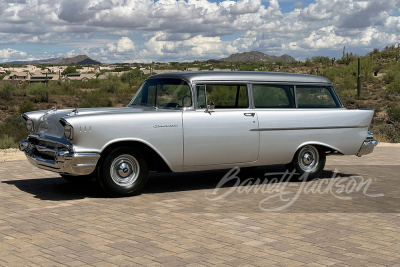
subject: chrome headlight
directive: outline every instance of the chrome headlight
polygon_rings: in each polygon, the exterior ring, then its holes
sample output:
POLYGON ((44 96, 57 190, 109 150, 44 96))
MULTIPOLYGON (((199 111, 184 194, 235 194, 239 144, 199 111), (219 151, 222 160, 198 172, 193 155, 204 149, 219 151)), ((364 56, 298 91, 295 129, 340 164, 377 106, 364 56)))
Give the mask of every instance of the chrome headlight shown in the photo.
POLYGON ((71 140, 73 139, 73 127, 71 125, 67 124, 64 127, 64 135, 66 139, 71 140))
POLYGON ((32 120, 30 119, 29 118, 26 122, 26 128, 28 132, 33 132, 34 128, 34 124, 32 120))

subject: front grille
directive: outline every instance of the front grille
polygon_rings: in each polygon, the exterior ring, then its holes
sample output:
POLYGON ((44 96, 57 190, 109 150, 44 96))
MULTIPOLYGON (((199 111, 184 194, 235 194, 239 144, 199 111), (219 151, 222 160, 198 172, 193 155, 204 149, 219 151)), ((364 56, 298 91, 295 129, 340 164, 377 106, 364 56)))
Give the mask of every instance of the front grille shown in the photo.
POLYGON ((34 155, 43 158, 43 159, 55 161, 57 158, 59 150, 69 151, 68 150, 68 148, 62 144, 57 142, 40 139, 38 139, 34 137, 29 137, 28 140, 32 145, 32 151, 34 155))

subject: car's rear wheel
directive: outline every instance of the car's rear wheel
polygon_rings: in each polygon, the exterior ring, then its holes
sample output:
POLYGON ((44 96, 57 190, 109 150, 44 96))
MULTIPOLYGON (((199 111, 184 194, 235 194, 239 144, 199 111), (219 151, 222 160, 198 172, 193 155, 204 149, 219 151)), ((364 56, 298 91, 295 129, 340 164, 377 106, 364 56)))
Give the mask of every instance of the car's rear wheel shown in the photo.
POLYGON ((296 153, 291 163, 284 165, 289 171, 296 170, 296 172, 300 174, 300 177, 305 177, 308 181, 319 177, 324 169, 326 161, 326 155, 324 150, 319 147, 311 145, 307 145, 300 148, 296 153))
POLYGON ((140 194, 147 181, 149 173, 145 157, 137 150, 133 148, 117 148, 107 155, 105 159, 100 163, 99 170, 99 182, 106 193, 112 196, 116 197, 131 196, 140 194))
POLYGON ((64 174, 60 174, 60 176, 66 180, 71 183, 78 184, 84 184, 88 183, 95 178, 95 175, 93 174, 85 175, 75 176, 64 174))

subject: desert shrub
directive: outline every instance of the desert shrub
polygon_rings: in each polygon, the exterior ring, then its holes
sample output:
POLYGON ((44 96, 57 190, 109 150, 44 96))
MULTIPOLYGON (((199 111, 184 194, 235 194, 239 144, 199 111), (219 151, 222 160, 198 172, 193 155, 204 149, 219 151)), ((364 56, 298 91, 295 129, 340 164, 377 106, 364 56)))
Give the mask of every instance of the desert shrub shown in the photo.
MULTIPOLYGON (((12 91, 11 86, 7 86, 8 85, 4 86, 4 87, 0 89, 0 98, 5 99, 3 100, 7 100, 7 101, 12 99, 13 92, 12 91)), ((7 82, 6 84, 8 84, 7 82)))
POLYGON ((13 138, 8 136, 9 135, 2 135, 0 138, 0 149, 17 148, 18 148, 18 144, 15 142, 13 138))
POLYGON ((139 69, 135 69, 125 73, 121 76, 121 81, 124 83, 129 83, 129 77, 130 75, 131 82, 131 84, 134 79, 140 79, 142 75, 142 71, 139 69))
POLYGON ((27 132, 25 122, 19 115, 17 115, 6 119, 4 123, 0 124, 0 149, 12 148, 13 147, 18 147, 18 145, 17 145, 19 141, 25 139, 27 135, 27 132))
POLYGON ((374 135, 381 136, 381 137, 389 142, 394 143, 399 143, 400 141, 400 122, 394 122, 396 123, 388 124, 383 124, 375 125, 370 129, 373 131, 374 135))
POLYGON ((330 63, 331 61, 329 57, 327 56, 315 56, 311 58, 311 61, 314 63, 330 63))
POLYGON ((340 90, 340 92, 338 92, 340 98, 343 99, 348 99, 355 98, 357 96, 357 92, 354 90, 344 89, 346 90, 340 90))
POLYGON ((81 108, 100 107, 112 107, 113 105, 112 101, 110 99, 110 95, 106 93, 97 91, 93 92, 91 92, 86 94, 86 96, 82 102, 80 102, 79 107, 81 108))
POLYGON ((394 122, 400 122, 400 108, 396 107, 391 107, 387 109, 387 114, 389 118, 389 121, 394 122))
POLYGON ((400 93, 400 76, 398 76, 394 81, 389 84, 388 84, 386 88, 388 92, 400 93))
POLYGON ((120 88, 128 86, 127 84, 122 83, 121 79, 118 76, 114 75, 108 75, 107 79, 101 81, 101 83, 100 87, 103 92, 108 93, 116 93, 120 88))
POLYGON ((398 63, 391 63, 387 68, 387 70, 383 78, 384 81, 388 84, 389 84, 394 81, 400 76, 400 64, 398 63))
POLYGON ((29 100, 24 100, 24 102, 20 105, 19 110, 20 113, 22 114, 27 112, 36 110, 35 106, 33 102, 29 100))
POLYGON ((26 87, 25 91, 27 95, 31 95, 35 96, 34 100, 36 101, 34 102, 41 102, 48 103, 50 94, 48 87, 43 83, 34 83, 26 87))
POLYGON ((373 67, 373 71, 376 72, 378 72, 383 69, 383 66, 375 65, 373 67))
POLYGON ((83 89, 96 89, 100 88, 100 80, 98 79, 93 79, 89 81, 71 81, 70 83, 71 87, 73 87, 83 89))
POLYGON ((313 65, 312 61, 311 61, 308 57, 304 63, 304 66, 309 67, 313 65))
MULTIPOLYGON (((357 85, 358 66, 358 62, 354 62, 346 66, 339 68, 332 68, 321 71, 321 75, 327 78, 335 85, 335 89, 337 90, 339 94, 343 91, 356 89, 357 85)), ((371 81, 374 79, 372 75, 373 69, 373 62, 370 58, 364 57, 361 60, 361 75, 363 81, 371 81)))

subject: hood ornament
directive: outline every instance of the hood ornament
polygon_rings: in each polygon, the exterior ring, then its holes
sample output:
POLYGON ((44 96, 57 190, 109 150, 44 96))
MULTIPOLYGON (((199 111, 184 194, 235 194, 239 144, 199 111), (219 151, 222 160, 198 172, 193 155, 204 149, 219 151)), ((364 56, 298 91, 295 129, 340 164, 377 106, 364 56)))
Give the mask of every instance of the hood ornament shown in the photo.
POLYGON ((46 112, 46 114, 50 114, 58 112, 57 111, 57 110, 56 106, 52 107, 51 109, 46 112))
POLYGON ((73 109, 68 115, 68 116, 72 116, 80 114, 79 113, 77 108, 73 109))

